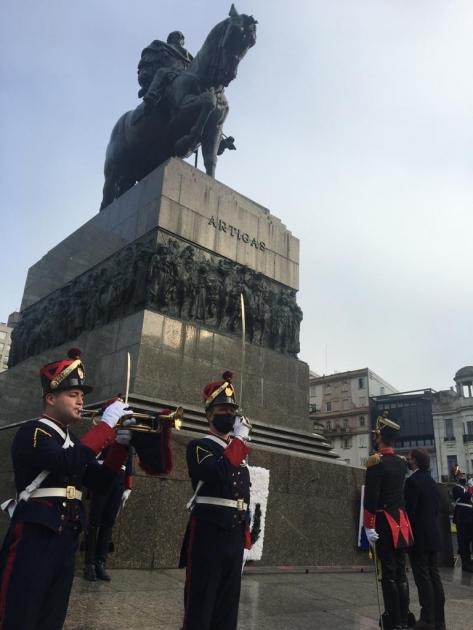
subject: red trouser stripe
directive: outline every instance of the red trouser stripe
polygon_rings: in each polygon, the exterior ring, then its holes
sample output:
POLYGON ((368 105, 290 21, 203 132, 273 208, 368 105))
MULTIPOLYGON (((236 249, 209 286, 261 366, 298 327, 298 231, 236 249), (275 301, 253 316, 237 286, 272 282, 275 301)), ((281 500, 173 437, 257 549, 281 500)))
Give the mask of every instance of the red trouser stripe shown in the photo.
POLYGON ((14 530, 14 537, 9 549, 0 587, 0 630, 3 629, 5 613, 7 593, 10 579, 16 557, 17 549, 22 537, 24 525, 23 523, 17 523, 14 530))
POLYGON ((185 591, 186 593, 185 612, 183 626, 182 630, 185 630, 188 620, 188 612, 190 604, 191 594, 191 583, 192 561, 192 553, 196 527, 197 523, 197 520, 194 516, 191 520, 189 538, 187 554, 186 577, 185 591))

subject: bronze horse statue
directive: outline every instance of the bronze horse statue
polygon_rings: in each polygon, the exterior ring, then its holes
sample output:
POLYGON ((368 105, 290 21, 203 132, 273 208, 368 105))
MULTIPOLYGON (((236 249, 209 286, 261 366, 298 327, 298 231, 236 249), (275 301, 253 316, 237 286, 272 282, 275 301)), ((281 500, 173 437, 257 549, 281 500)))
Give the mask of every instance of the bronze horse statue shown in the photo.
POLYGON ((206 173, 214 178, 223 125, 229 108, 223 89, 236 77, 239 63, 246 53, 256 42, 256 21, 252 16, 238 14, 233 4, 228 18, 216 25, 208 35, 201 49, 185 70, 164 72, 159 103, 152 109, 144 102, 121 116, 114 127, 107 149, 104 169, 105 179, 101 210, 170 157, 188 157, 201 146, 206 173))

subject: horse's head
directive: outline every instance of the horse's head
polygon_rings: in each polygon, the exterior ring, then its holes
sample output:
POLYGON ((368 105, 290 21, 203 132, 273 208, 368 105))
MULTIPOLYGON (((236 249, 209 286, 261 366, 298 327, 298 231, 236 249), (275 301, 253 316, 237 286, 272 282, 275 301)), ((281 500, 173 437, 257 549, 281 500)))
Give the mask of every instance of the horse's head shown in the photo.
POLYGON ((251 16, 238 13, 232 4, 228 18, 216 25, 209 34, 201 50, 196 56, 189 69, 190 71, 200 75, 206 82, 214 87, 227 86, 236 77, 239 62, 245 55, 248 49, 256 43, 256 27, 257 21, 251 16))
POLYGON ((256 27, 257 21, 251 16, 243 14, 238 14, 233 4, 232 4, 229 14, 230 17, 226 20, 226 29, 220 42, 219 59, 217 70, 222 85, 227 86, 237 75, 237 71, 240 60, 244 57, 246 53, 256 42, 256 27))

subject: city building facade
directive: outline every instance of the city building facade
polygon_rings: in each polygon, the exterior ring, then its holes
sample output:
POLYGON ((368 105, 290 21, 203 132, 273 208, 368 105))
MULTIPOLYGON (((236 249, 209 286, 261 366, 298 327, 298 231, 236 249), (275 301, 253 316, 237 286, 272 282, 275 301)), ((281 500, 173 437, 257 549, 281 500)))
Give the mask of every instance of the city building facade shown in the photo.
POLYGON ((433 398, 433 420, 436 448, 436 453, 440 478, 444 481, 448 480, 452 467, 456 464, 466 473, 473 474, 473 366, 466 366, 457 371, 454 378, 456 388, 437 392, 433 398))
POLYGON ((8 364, 11 342, 11 333, 14 327, 19 320, 20 313, 14 311, 9 317, 7 323, 0 322, 0 372, 4 371, 8 368, 8 364))
POLYGON ((372 441, 370 431, 370 397, 396 392, 395 388, 367 367, 362 369, 322 376, 310 375, 310 393, 311 415, 314 433, 322 434, 332 445, 333 451, 343 459, 347 464, 360 467, 365 465, 372 448, 372 441))
POLYGON ((11 338, 11 334, 12 328, 7 325, 6 323, 0 322, 0 373, 8 368, 8 359, 10 350, 11 338))
POLYGON ((399 436, 394 446, 397 453, 406 456, 412 448, 423 448, 429 452, 431 464, 431 473, 436 480, 440 479, 438 467, 434 433, 433 414, 433 399, 436 393, 431 388, 372 397, 371 402, 371 426, 374 430, 377 417, 387 412, 387 417, 396 422, 400 425, 399 436))

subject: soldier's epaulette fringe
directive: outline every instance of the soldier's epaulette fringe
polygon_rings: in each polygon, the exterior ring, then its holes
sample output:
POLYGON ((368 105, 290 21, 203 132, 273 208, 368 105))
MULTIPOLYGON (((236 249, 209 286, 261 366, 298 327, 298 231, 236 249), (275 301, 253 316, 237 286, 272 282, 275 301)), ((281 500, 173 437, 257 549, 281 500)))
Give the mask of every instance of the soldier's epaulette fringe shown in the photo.
POLYGON ((379 464, 382 458, 382 454, 378 453, 373 453, 375 454, 370 455, 367 460, 366 465, 367 468, 375 465, 379 464))

